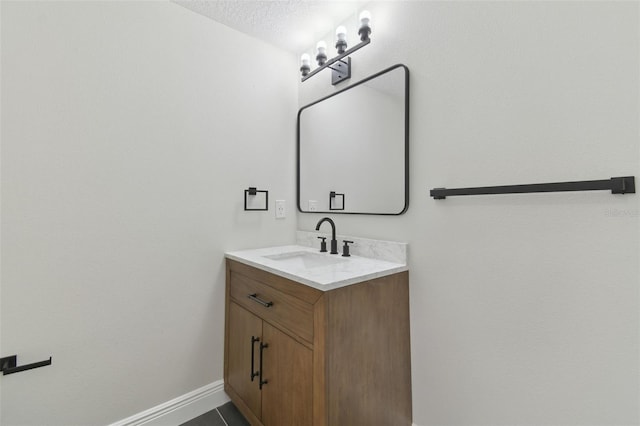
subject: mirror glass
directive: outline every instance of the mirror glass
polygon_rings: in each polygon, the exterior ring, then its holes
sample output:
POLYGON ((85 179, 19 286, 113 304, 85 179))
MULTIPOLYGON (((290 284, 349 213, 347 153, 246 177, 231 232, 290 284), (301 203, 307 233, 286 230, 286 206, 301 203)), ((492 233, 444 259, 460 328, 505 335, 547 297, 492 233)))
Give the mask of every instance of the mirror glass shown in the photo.
POLYGON ((299 110, 297 127, 298 181, 298 209, 304 212, 398 215, 404 213, 408 207, 408 113, 409 97, 408 68, 403 65, 395 65, 331 95, 303 107, 299 110))

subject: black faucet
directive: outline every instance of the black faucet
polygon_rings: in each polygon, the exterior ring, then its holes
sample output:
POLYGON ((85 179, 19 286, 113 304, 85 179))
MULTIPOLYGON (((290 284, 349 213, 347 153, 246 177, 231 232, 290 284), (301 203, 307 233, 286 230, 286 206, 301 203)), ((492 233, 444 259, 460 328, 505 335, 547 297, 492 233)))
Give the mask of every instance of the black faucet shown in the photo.
POLYGON ((316 226, 316 231, 318 231, 322 223, 326 221, 327 223, 328 221, 332 228, 332 230, 331 249, 330 254, 338 254, 337 248, 336 231, 335 224, 331 218, 325 217, 318 222, 316 226))

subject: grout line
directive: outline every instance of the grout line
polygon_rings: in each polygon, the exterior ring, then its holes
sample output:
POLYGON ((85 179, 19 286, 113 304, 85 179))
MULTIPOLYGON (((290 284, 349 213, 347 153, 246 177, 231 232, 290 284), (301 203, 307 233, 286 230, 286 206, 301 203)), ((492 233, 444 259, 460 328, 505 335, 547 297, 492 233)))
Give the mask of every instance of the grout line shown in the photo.
POLYGON ((230 426, 228 424, 222 415, 219 411, 217 407, 216 409, 215 409, 218 414, 226 426, 230 426))

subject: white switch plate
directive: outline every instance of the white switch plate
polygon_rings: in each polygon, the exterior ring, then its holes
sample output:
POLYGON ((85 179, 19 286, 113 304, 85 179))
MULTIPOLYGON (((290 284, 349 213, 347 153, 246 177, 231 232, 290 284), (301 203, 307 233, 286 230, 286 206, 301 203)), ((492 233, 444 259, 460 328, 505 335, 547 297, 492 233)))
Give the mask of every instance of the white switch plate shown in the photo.
POLYGON ((275 203, 275 216, 277 219, 281 219, 286 217, 285 202, 285 200, 276 200, 275 203))
POLYGON ((318 204, 317 200, 309 200, 308 205, 308 211, 317 211, 318 209, 318 204))

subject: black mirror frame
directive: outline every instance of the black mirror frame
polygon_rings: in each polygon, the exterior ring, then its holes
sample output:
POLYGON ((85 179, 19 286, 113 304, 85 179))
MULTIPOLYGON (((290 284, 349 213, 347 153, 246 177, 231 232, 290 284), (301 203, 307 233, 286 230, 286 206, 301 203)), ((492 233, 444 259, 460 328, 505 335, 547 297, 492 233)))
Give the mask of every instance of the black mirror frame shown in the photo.
POLYGON ((336 214, 352 214, 375 215, 395 216, 404 214, 408 210, 409 204, 409 80, 409 68, 403 64, 396 64, 372 75, 341 90, 317 100, 300 108, 297 115, 296 138, 296 178, 297 206, 299 213, 336 214), (378 213, 358 212, 338 211, 334 210, 328 211, 306 211, 302 210, 300 197, 301 193, 300 186, 300 117, 303 110, 332 97, 336 96, 357 86, 391 71, 397 68, 402 68, 405 72, 405 136, 405 177, 404 181, 405 191, 405 201, 403 209, 397 213, 378 213))

